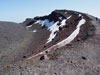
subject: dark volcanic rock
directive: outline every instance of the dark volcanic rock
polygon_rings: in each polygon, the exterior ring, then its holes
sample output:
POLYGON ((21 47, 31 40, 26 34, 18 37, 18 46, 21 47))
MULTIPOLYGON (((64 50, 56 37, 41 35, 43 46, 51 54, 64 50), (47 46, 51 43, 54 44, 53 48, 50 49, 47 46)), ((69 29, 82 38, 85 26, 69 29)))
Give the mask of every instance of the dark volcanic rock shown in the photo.
POLYGON ((92 16, 82 13, 74 11, 66 10, 56 10, 51 13, 51 14, 44 16, 26 19, 22 24, 0 22, 0 38, 1 36, 0 43, 0 75, 99 75, 100 73, 100 26, 100 20, 92 16), (53 38, 49 36, 53 36, 55 38, 53 38), (51 40, 49 43, 48 41, 51 39, 51 40), (24 25, 24 26, 22 25, 23 23, 24 25), (67 41, 64 40, 68 39, 67 40, 67 41), (42 60, 44 61, 39 61, 42 60), (79 29, 79 33, 78 31, 79 29), (71 35, 71 39, 70 37, 71 35))
POLYGON ((36 21, 32 20, 34 19, 28 18, 22 23, 25 24, 27 26, 28 26, 34 23, 36 21))
POLYGON ((63 17, 61 18, 63 19, 67 18, 61 14, 56 12, 57 11, 53 11, 52 13, 47 16, 40 17, 36 17, 33 19, 38 20, 42 19, 41 20, 49 19, 50 23, 52 21, 57 22, 55 21, 60 21, 59 18, 59 17, 63 17))
POLYGON ((39 16, 32 19, 27 19, 26 22, 25 20, 23 24, 26 25, 27 28, 31 31, 32 31, 36 30, 37 32, 35 34, 36 37, 33 38, 37 38, 35 39, 42 42, 40 43, 41 42, 37 43, 36 47, 37 52, 42 51, 44 49, 48 49, 47 48, 52 46, 65 39, 71 35, 75 30, 82 19, 84 19, 86 21, 80 28, 79 34, 78 34, 76 38, 73 38, 75 39, 71 41, 79 41, 87 39, 91 34, 91 36, 94 35, 95 31, 95 26, 90 23, 91 19, 92 18, 89 18, 86 14, 74 11, 66 10, 56 10, 51 13, 51 14, 44 16, 39 17, 39 16), (51 40, 48 44, 47 42, 49 37, 50 39, 50 36, 52 32, 52 31, 49 30, 48 28, 49 28, 55 24, 57 23, 57 26, 55 28, 58 26, 58 30, 54 31, 53 34, 56 35, 53 39, 52 37, 52 42, 51 40), (64 24, 62 27, 62 23, 64 24), (44 48, 44 44, 46 47, 44 48), (64 21, 65 19, 65 23, 64 21), (41 38, 40 36, 41 34, 41 38), (39 47, 41 48, 38 48, 39 47))

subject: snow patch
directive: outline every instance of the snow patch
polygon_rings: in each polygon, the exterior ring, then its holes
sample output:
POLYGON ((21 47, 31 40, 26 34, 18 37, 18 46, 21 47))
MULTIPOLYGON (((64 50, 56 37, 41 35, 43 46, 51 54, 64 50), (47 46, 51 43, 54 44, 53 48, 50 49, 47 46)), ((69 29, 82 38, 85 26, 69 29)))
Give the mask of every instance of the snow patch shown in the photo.
POLYGON ((28 27, 29 28, 33 26, 31 25, 30 25, 26 27, 28 27))
POLYGON ((82 18, 79 23, 78 22, 77 28, 80 28, 86 21, 86 20, 82 18))
POLYGON ((64 13, 67 14, 67 12, 64 13))
POLYGON ((66 18, 69 19, 73 16, 71 14, 69 17, 66 18))
POLYGON ((78 34, 79 34, 80 28, 84 23, 85 25, 86 20, 85 19, 81 19, 76 28, 74 32, 67 38, 57 44, 57 46, 61 47, 65 45, 70 43, 71 41, 75 39, 78 34))
POLYGON ((80 28, 77 28, 70 36, 57 44, 57 46, 61 47, 65 45, 70 43, 79 33, 80 28))
POLYGON ((57 25, 60 22, 58 21, 50 27, 48 28, 51 31, 51 33, 48 39, 47 39, 48 40, 47 43, 51 42, 53 38, 54 39, 56 36, 57 33, 55 33, 56 32, 59 31, 59 27, 63 27, 64 25, 66 25, 66 21, 67 21, 67 19, 64 19, 61 21, 61 24, 59 26, 57 25), (55 33, 55 34, 54 33, 55 33))
POLYGON ((48 28, 51 31, 51 33, 48 39, 47 39, 48 40, 47 43, 48 43, 52 41, 52 39, 54 39, 55 38, 57 33, 55 33, 56 32, 59 31, 59 27, 63 27, 64 25, 66 25, 66 21, 71 18, 72 16, 67 17, 67 19, 64 19, 61 21, 61 24, 58 26, 57 24, 59 23, 59 21, 56 22, 55 24, 52 25, 51 27, 48 28), (55 33, 55 34, 54 33, 55 33))
POLYGON ((58 21, 50 27, 48 28, 50 32, 51 30, 51 33, 48 39, 46 40, 48 40, 47 43, 51 42, 53 38, 54 39, 56 35, 56 33, 54 32, 59 31, 59 26, 57 24, 60 22, 58 21), (55 33, 55 34, 54 35, 54 33, 55 33))
POLYGON ((37 30, 33 30, 32 32, 37 32, 37 30))
POLYGON ((42 24, 43 27, 44 25, 47 26, 49 31, 51 32, 49 38, 46 40, 48 40, 47 43, 51 42, 56 36, 58 34, 55 32, 59 31, 59 27, 64 27, 62 26, 66 25, 66 21, 72 17, 71 14, 68 18, 67 16, 67 19, 62 19, 62 17, 59 17, 59 19, 63 21, 60 22, 58 21, 54 23, 54 21, 50 22, 48 19, 42 20, 37 20, 35 23, 35 24, 40 23, 38 24, 42 24), (60 25, 56 25, 59 23, 62 23, 60 25))
POLYGON ((54 21, 51 22, 47 19, 43 20, 38 20, 33 24, 37 24, 38 23, 43 25, 41 26, 47 25, 45 26, 49 27, 54 24, 54 21))
POLYGON ((72 17, 71 14, 68 18, 67 16, 67 19, 63 19, 61 22, 61 25, 59 26, 64 27, 62 26, 66 25, 66 21, 72 17))
POLYGON ((67 19, 65 19, 61 21, 61 25, 59 26, 64 27, 62 26, 66 25, 66 23, 67 19))
POLYGON ((27 26, 26 25, 26 29, 28 29, 33 26, 31 25, 27 26))
POLYGON ((85 19, 81 19, 76 28, 71 35, 62 41, 58 43, 57 44, 52 46, 53 47, 51 47, 46 50, 48 51, 62 47, 66 45, 67 44, 68 44, 73 40, 74 40, 79 33, 80 29, 81 26, 86 23, 86 20, 85 19))
POLYGON ((60 20, 62 20, 62 17, 59 17, 60 20))
POLYGON ((83 14, 79 14, 79 17, 83 16, 81 15, 83 14))

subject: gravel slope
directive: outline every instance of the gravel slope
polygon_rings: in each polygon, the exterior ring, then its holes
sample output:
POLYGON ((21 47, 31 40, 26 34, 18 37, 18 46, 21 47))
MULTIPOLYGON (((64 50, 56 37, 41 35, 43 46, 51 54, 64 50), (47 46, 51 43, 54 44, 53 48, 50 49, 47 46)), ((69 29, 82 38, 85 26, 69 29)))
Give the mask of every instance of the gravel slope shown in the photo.
POLYGON ((28 51, 29 53, 29 47, 32 34, 28 31, 27 31, 25 27, 19 24, 10 22, 0 22, 0 67, 3 67, 7 65, 22 59, 23 55, 25 55, 28 51))
POLYGON ((99 42, 100 38, 100 20, 96 21, 94 17, 91 17, 95 20, 91 22, 96 28, 95 35, 91 37, 86 40, 78 42, 75 42, 75 41, 64 47, 51 52, 52 53, 47 53, 47 56, 46 54, 44 59, 44 55, 38 56, 34 58, 28 59, 26 59, 23 61, 18 62, 14 64, 9 65, 6 67, 0 69, 0 75, 100 75, 100 40, 99 42))

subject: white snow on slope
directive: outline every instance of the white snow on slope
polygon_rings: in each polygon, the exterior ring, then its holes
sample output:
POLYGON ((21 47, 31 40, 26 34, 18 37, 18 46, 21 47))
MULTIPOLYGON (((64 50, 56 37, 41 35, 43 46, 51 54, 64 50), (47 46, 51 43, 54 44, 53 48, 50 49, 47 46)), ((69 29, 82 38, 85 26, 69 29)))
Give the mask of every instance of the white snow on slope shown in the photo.
POLYGON ((27 26, 26 25, 26 29, 28 29, 33 26, 31 25, 27 26))
POLYGON ((32 32, 37 32, 37 30, 33 30, 32 32))
POLYGON ((61 21, 61 25, 59 25, 63 27, 65 24, 66 26, 66 23, 67 19, 65 19, 61 21))
POLYGON ((80 28, 77 28, 70 36, 57 44, 57 46, 61 47, 67 45, 65 44, 69 44, 79 33, 80 28))
POLYGON ((77 28, 80 28, 84 23, 85 25, 86 20, 82 18, 79 23, 78 22, 77 28))
POLYGON ((67 16, 67 19, 62 19, 62 17, 59 17, 59 19, 63 21, 60 22, 58 21, 54 23, 54 21, 50 22, 48 19, 42 20, 37 20, 35 23, 35 24, 40 23, 38 24, 42 24, 42 27, 44 25, 48 27, 48 29, 51 33, 48 39, 46 40, 48 40, 47 43, 51 42, 55 37, 57 33, 55 32, 59 31, 59 27, 64 27, 62 26, 66 25, 66 21, 72 17, 71 14, 68 18, 67 16), (62 23, 60 25, 56 25, 59 23, 62 23))
POLYGON ((81 15, 83 14, 79 14, 79 17, 83 16, 81 15))
POLYGON ((51 22, 47 19, 43 20, 38 20, 34 23, 36 24, 38 23, 41 24, 43 25, 41 26, 46 25, 48 27, 49 27, 54 24, 54 21, 51 22))
POLYGON ((69 19, 73 16, 71 14, 69 17, 66 18, 69 19))
POLYGON ((58 43, 55 45, 54 45, 46 50, 46 51, 50 52, 49 51, 54 49, 54 50, 58 48, 60 48, 66 45, 67 44, 68 44, 75 39, 78 34, 79 34, 80 28, 82 25, 86 23, 86 20, 85 19, 81 19, 76 28, 74 32, 68 37, 62 41, 58 43))
POLYGON ((81 19, 74 32, 67 38, 57 44, 57 46, 61 47, 69 43, 75 38, 77 38, 75 37, 79 34, 80 28, 84 23, 85 25, 86 20, 85 19, 81 19))
POLYGON ((52 41, 52 39, 54 39, 57 33, 55 33, 56 32, 59 31, 59 27, 63 27, 64 25, 66 25, 66 21, 72 17, 70 16, 67 19, 64 19, 61 21, 61 25, 58 26, 57 23, 59 23, 59 21, 58 21, 50 27, 48 28, 51 31, 51 33, 49 37, 47 40, 49 41, 46 42, 48 43, 52 41), (54 34, 55 33, 55 34, 54 34))
POLYGON ((67 12, 64 13, 67 14, 67 12))
POLYGON ((74 38, 75 40, 75 37, 79 34, 80 28, 82 25, 86 23, 86 20, 85 19, 81 19, 77 26, 75 30, 69 37, 58 43, 45 50, 42 52, 41 51, 38 55, 37 53, 36 55, 29 58, 27 59, 30 59, 39 55, 44 54, 45 54, 45 51, 51 52, 49 51, 54 50, 56 50, 54 49, 60 48, 66 45, 67 44, 69 44, 74 38))
POLYGON ((28 29, 33 26, 31 25, 27 26, 26 25, 26 29, 28 29))
POLYGON ((59 17, 60 20, 62 20, 62 17, 59 17))
POLYGON ((33 26, 31 25, 27 26, 28 28, 33 26))
POLYGON ((50 32, 51 30, 51 33, 48 39, 46 40, 48 40, 47 43, 51 42, 53 38, 54 39, 56 35, 56 33, 54 32, 59 31, 59 26, 56 24, 59 23, 58 21, 50 27, 48 28, 50 32), (54 35, 54 33, 55 33, 55 34, 54 35))
POLYGON ((64 27, 62 26, 66 25, 66 21, 72 17, 71 14, 68 18, 67 16, 67 19, 63 19, 61 22, 61 25, 59 26, 64 27))

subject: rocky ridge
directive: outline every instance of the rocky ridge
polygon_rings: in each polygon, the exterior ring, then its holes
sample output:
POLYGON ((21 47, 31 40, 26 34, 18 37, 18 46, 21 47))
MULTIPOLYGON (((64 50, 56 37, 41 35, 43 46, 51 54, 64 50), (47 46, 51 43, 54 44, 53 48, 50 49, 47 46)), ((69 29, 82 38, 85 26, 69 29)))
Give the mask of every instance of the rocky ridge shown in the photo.
POLYGON ((56 10, 51 13, 51 14, 44 16, 40 17, 36 17, 32 19, 27 19, 21 24, 33 35, 30 37, 35 38, 31 40, 30 46, 32 47, 30 53, 29 51, 29 55, 24 55, 24 59, 17 62, 15 62, 1 68, 0 69, 0 75, 99 75, 100 73, 100 63, 99 58, 100 52, 99 54, 100 48, 100 41, 99 43, 100 37, 100 20, 97 18, 87 14, 74 11, 66 10, 56 10))

